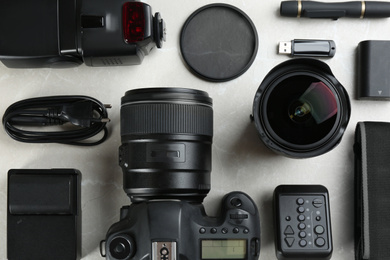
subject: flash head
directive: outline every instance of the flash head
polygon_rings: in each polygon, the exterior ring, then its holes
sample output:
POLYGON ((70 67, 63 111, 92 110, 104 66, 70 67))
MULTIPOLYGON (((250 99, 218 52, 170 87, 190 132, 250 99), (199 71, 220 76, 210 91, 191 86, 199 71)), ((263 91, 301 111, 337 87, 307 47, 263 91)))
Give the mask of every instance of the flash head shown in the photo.
POLYGON ((312 59, 293 59, 280 64, 269 72, 257 90, 253 105, 253 118, 257 130, 261 139, 265 145, 274 151, 289 157, 300 158, 314 157, 327 152, 332 149, 340 142, 349 120, 350 114, 350 104, 348 95, 344 88, 332 73, 328 65, 318 60, 312 59))
POLYGON ((134 65, 142 63, 144 56, 148 55, 154 47, 161 48, 166 34, 164 21, 158 12, 153 17, 151 5, 133 0, 128 1, 118 0, 79 0, 73 1, 39 0, 34 1, 24 0, 2 0, 0 4, 0 30, 2 34, 0 41, 0 61, 9 68, 38 68, 47 67, 56 68, 73 67, 84 63, 88 66, 101 66, 134 65))

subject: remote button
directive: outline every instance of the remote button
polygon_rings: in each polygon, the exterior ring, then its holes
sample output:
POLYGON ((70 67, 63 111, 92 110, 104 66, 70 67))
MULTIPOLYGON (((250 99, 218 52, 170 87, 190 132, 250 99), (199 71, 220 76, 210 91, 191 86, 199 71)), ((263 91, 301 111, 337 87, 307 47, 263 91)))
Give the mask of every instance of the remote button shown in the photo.
POLYGON ((302 198, 298 198, 296 202, 298 205, 303 205, 304 203, 304 199, 302 198))
POLYGON ((316 246, 321 247, 323 247, 324 246, 326 242, 324 238, 320 237, 318 237, 315 241, 316 246))
POLYGON ((285 235, 293 235, 294 233, 294 232, 291 226, 289 226, 291 225, 287 226, 284 232, 285 235))
POLYGON ((216 228, 212 228, 211 231, 212 235, 213 234, 217 233, 217 229, 216 228))
POLYGON ((299 223, 298 225, 298 229, 300 230, 304 230, 306 227, 307 226, 303 223, 299 223))
POLYGON ((305 216, 303 215, 298 215, 297 219, 299 220, 297 221, 304 221, 305 220, 305 216))
POLYGON ((199 233, 202 234, 206 233, 206 229, 202 227, 202 228, 199 229, 199 233))
POLYGON ((323 226, 319 225, 317 225, 314 229, 315 233, 318 234, 323 234, 325 230, 323 226))
POLYGON ((286 236, 285 241, 288 247, 292 247, 294 243, 295 239, 292 237, 287 237, 286 236))
POLYGON ((317 198, 315 199, 314 199, 312 203, 314 207, 318 208, 322 207, 323 203, 323 201, 321 199, 317 198))
POLYGON ((298 207, 297 209, 298 213, 304 213, 305 212, 305 208, 301 206, 302 207, 298 207))
POLYGON ((299 233, 299 237, 301 238, 305 238, 306 236, 306 232, 302 231, 300 232, 299 233))
POLYGON ((305 247, 307 245, 307 241, 303 239, 299 241, 299 244, 301 247, 305 247))

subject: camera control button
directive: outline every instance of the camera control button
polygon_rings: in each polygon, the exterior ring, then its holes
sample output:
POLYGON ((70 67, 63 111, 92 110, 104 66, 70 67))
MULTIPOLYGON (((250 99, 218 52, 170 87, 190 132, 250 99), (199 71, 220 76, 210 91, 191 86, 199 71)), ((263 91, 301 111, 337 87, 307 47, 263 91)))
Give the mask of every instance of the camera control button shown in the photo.
POLYGON ((215 228, 211 228, 210 232, 213 234, 217 233, 217 229, 215 228))
POLYGON ((306 228, 306 224, 302 223, 299 223, 298 226, 299 231, 300 230, 304 230, 306 228))
POLYGON ((312 203, 314 207, 318 208, 322 207, 323 203, 323 200, 318 198, 317 198, 313 200, 312 203))
POLYGON ((294 231, 290 225, 288 225, 284 231, 284 234, 287 235, 294 235, 294 231))
POLYGON ((300 220, 301 222, 305 220, 305 216, 301 214, 300 216, 299 214, 297 218, 299 222, 300 220))
POLYGON ((296 201, 297 204, 299 205, 303 205, 304 203, 304 199, 302 198, 298 198, 296 201))
POLYGON ((299 241, 299 245, 302 247, 306 247, 307 243, 307 241, 303 239, 299 241))
POLYGON ((243 231, 244 234, 248 234, 249 233, 249 229, 247 228, 246 227, 243 231))
POLYGON ((292 247, 294 243, 295 239, 292 237, 287 237, 286 236, 285 241, 288 247, 292 247))
POLYGON ((237 227, 233 229, 233 233, 237 234, 238 232, 239 234, 239 227, 238 229, 237 227))
POLYGON ((228 233, 228 229, 226 228, 222 228, 221 232, 224 234, 227 234, 228 233))
POLYGON ((235 197, 231 199, 230 202, 232 206, 237 207, 237 208, 242 206, 242 202, 241 199, 235 197))
POLYGON ((297 208, 298 213, 304 213, 305 212, 305 208, 301 206, 297 208))
POLYGON ((247 219, 250 217, 248 216, 250 215, 241 213, 237 213, 235 214, 230 214, 230 219, 240 220, 247 219))
POLYGON ((316 234, 323 234, 325 231, 324 227, 320 225, 316 226, 314 230, 316 234))
POLYGON ((203 227, 199 229, 199 233, 201 234, 205 234, 206 233, 206 229, 203 227))
POLYGON ((306 232, 302 231, 300 232, 299 233, 299 237, 301 238, 305 238, 306 236, 306 232))
POLYGON ((318 237, 315 241, 315 245, 319 247, 323 247, 324 246, 326 242, 324 238, 320 237, 318 237))

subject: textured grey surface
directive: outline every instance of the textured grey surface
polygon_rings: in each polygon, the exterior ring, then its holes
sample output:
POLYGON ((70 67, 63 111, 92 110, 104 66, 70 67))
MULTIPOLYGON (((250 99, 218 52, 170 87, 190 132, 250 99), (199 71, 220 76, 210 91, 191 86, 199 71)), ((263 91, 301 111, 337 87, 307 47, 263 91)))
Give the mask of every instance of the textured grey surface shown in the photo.
POLYGON ((167 40, 162 49, 153 50, 140 66, 97 68, 82 66, 70 69, 27 69, 23 70, 9 69, 0 64, 0 91, 1 95, 0 114, 11 104, 22 99, 41 96, 71 94, 90 95, 114 107, 108 112, 111 121, 108 125, 110 133, 109 139, 98 147, 76 147, 53 144, 29 144, 19 143, 8 137, 4 130, 0 131, 0 259, 6 259, 6 225, 7 171, 12 168, 57 168, 66 167, 79 169, 82 173, 82 225, 83 259, 90 260, 101 259, 98 250, 99 243, 104 237, 110 225, 119 219, 119 208, 130 202, 122 189, 122 173, 118 163, 118 148, 120 144, 119 123, 120 99, 128 89, 167 86, 193 88, 207 91, 214 100, 214 127, 212 189, 204 201, 208 215, 216 215, 223 195, 234 190, 241 190, 250 195, 258 205, 261 218, 262 237, 261 260, 275 260, 272 207, 272 193, 279 184, 321 184, 329 188, 334 248, 332 260, 353 260, 353 152, 352 148, 355 126, 358 121, 390 121, 390 102, 358 101, 355 97, 356 75, 356 47, 360 41, 370 39, 390 40, 390 19, 361 20, 357 19, 321 20, 283 18, 278 15, 280 1, 232 1, 223 1, 241 9, 253 20, 259 35, 259 48, 255 61, 246 73, 234 80, 223 83, 211 83, 195 77, 185 66, 180 54, 179 39, 181 27, 192 12, 200 7, 213 2, 202 0, 182 0, 168 1, 148 0, 154 12, 160 12, 167 25, 167 40), (334 58, 324 60, 331 68, 334 74, 350 94, 352 109, 351 119, 340 145, 330 152, 315 158, 299 160, 286 158, 275 154, 262 144, 249 118, 255 93, 263 78, 273 67, 290 57, 276 54, 279 41, 288 41, 296 38, 331 39, 336 42, 337 51, 334 58))

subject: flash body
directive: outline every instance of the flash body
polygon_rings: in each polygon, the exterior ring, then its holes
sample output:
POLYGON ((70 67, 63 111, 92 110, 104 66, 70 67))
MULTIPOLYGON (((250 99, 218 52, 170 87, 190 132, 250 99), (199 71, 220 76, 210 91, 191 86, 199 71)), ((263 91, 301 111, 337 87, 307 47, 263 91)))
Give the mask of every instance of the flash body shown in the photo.
POLYGON ((8 68, 40 68, 44 67, 59 68, 74 67, 84 63, 88 66, 108 66, 141 64, 145 56, 155 47, 161 48, 162 43, 165 39, 165 23, 158 12, 153 17, 151 5, 133 0, 77 0, 73 1, 39 0, 34 1, 24 0, 5 0, 0 3, 0 60, 8 68))

